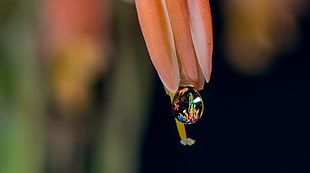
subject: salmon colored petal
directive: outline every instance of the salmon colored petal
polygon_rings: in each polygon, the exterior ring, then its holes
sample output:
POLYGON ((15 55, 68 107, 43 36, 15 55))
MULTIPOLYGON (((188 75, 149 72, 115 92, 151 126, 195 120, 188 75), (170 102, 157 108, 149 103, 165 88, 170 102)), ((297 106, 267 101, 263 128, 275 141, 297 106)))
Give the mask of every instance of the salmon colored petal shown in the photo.
POLYGON ((212 69, 212 58, 213 44, 212 27, 212 23, 210 5, 208 0, 187 0, 189 11, 190 19, 190 23, 193 41, 196 52, 197 58, 200 65, 202 71, 207 82, 210 80, 211 71, 212 69))
POLYGON ((170 24, 169 18, 167 12, 167 8, 164 0, 136 0, 136 6, 139 20, 143 35, 152 61, 163 83, 167 90, 171 92, 175 92, 178 88, 179 82, 179 69, 176 54, 173 38, 172 30, 170 24))
POLYGON ((175 44, 180 68, 181 72, 181 83, 182 86, 182 80, 188 80, 187 82, 191 84, 196 88, 201 88, 201 83, 204 84, 204 80, 200 77, 200 67, 197 60, 193 43, 192 42, 192 36, 190 27, 188 9, 186 0, 166 0, 167 7, 169 16, 174 37, 175 44), (183 75, 186 79, 182 79, 183 75), (203 82, 200 82, 201 78, 203 82))

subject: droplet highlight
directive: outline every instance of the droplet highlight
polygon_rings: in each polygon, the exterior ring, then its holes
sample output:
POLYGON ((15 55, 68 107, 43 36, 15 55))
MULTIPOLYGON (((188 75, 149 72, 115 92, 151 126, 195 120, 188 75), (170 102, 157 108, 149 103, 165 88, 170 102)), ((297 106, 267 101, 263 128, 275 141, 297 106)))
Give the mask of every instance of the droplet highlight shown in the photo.
POLYGON ((173 99, 172 104, 172 111, 175 118, 179 121, 185 124, 192 124, 198 121, 201 117, 203 113, 204 106, 202 98, 197 90, 192 87, 180 87, 176 93, 173 99))

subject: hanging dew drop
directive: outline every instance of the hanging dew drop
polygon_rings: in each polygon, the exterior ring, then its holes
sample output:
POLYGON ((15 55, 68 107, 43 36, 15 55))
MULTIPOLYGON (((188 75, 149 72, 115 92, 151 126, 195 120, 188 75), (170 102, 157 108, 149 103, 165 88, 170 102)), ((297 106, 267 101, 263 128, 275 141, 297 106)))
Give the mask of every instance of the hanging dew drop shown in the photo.
POLYGON ((204 106, 202 98, 198 92, 197 90, 192 87, 180 87, 176 93, 173 99, 172 104, 172 110, 173 114, 176 119, 177 120, 185 124, 192 124, 198 121, 201 117, 203 113, 204 106))

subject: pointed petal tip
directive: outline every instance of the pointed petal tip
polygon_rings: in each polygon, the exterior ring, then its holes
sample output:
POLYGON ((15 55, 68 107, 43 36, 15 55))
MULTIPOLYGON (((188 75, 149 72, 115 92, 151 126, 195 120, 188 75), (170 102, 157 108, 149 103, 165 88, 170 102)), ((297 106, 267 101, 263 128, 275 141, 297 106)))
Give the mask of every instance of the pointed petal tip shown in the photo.
POLYGON ((178 86, 170 86, 166 84, 163 82, 162 82, 166 91, 167 94, 170 95, 170 93, 176 93, 178 89, 178 86))
MULTIPOLYGON (((172 93, 176 93, 179 87, 179 81, 177 80, 164 80, 159 74, 159 76, 164 87, 167 94, 170 95, 172 93)), ((176 79, 178 79, 177 77, 176 79)))
POLYGON ((207 77, 206 79, 206 83, 209 83, 209 79, 207 77))
MULTIPOLYGON (((206 82, 209 83, 211 78, 212 65, 211 64, 208 70, 205 70, 204 75, 206 82)), ((211 63, 212 63, 212 62, 211 61, 211 63)))

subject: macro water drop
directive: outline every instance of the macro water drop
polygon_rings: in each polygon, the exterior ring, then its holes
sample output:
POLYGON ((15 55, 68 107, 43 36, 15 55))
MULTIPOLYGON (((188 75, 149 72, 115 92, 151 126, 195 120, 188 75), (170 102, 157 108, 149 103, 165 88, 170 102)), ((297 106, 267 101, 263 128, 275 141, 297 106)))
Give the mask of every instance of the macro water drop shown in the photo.
POLYGON ((192 124, 198 121, 201 117, 203 113, 204 107, 203 101, 202 98, 197 90, 192 87, 187 86, 185 87, 180 87, 176 93, 172 101, 172 112, 176 120, 177 120, 182 123, 187 124, 192 124))

